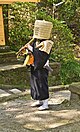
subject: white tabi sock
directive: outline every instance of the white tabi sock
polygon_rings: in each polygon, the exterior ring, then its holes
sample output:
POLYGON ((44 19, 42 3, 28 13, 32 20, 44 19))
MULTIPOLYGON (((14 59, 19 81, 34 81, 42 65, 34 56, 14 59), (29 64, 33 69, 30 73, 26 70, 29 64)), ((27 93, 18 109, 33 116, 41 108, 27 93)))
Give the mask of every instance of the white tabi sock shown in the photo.
POLYGON ((46 100, 43 100, 43 105, 38 108, 38 110, 45 110, 49 108, 48 105, 48 99, 44 99, 46 100))

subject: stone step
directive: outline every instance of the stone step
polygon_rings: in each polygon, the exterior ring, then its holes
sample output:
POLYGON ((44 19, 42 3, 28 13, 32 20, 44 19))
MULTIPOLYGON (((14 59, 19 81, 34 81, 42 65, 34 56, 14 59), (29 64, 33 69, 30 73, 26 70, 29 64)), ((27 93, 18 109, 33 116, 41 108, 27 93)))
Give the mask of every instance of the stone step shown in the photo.
POLYGON ((22 61, 17 59, 16 52, 14 51, 10 51, 8 52, 0 53, 0 66, 8 65, 13 64, 22 63, 22 61))
MULTIPOLYGON (((1 77, 0 82, 0 84, 3 85, 8 85, 8 86, 12 85, 13 87, 13 85, 17 86, 19 85, 21 87, 26 87, 26 88, 30 87, 30 68, 26 67, 28 66, 24 67, 23 64, 15 64, 13 65, 0 66, 0 79, 1 77)), ((49 86, 60 85, 59 79, 60 81, 59 76, 59 68, 60 68, 59 64, 55 63, 53 63, 53 66, 51 63, 51 68, 53 69, 52 73, 49 74, 48 83, 49 81, 49 86)))
POLYGON ((63 91, 58 91, 51 94, 50 96, 49 103, 52 104, 56 105, 59 104, 63 103, 65 100, 68 101, 70 101, 71 93, 69 90, 61 90, 63 91))
MULTIPOLYGON (((17 89, 12 89, 7 91, 0 89, 0 102, 3 102, 18 98, 22 96, 30 95, 30 90, 27 90, 23 92, 21 90, 17 89)), ((62 90, 64 91, 59 91, 52 93, 54 92, 50 92, 49 103, 50 104, 54 104, 55 105, 63 103, 65 100, 70 101, 71 93, 69 90, 62 90)))
POLYGON ((18 98, 26 95, 30 93, 27 93, 27 91, 25 92, 26 91, 23 92, 17 89, 12 89, 7 91, 5 90, 0 89, 0 102, 6 102, 11 100, 16 99, 18 98))
POLYGON ((13 65, 1 66, 0 69, 0 71, 4 71, 13 69, 25 67, 21 64, 15 64, 13 65))
POLYGON ((70 83, 69 90, 71 93, 71 101, 75 100, 76 102, 80 101, 80 82, 76 82, 71 84, 70 83))
POLYGON ((5 90, 0 89, 0 97, 8 96, 12 94, 8 94, 10 93, 3 91, 5 90))
POLYGON ((9 52, 10 50, 10 46, 1 46, 0 44, 0 53, 9 52))
MULTIPOLYGON (((18 60, 16 55, 16 51, 12 51, 10 48, 10 46, 0 46, 0 66, 8 65, 13 64, 22 63, 23 60, 18 60)), ((23 57, 23 59, 24 59, 24 58, 23 57)))
POLYGON ((13 65, 1 66, 0 69, 0 84, 7 85, 13 85, 11 86, 16 85, 18 85, 21 86, 19 85, 29 87, 30 83, 29 79, 30 81, 30 73, 28 69, 26 68, 28 67, 25 67, 21 64, 15 64, 17 65, 13 65))
POLYGON ((12 89, 8 91, 12 93, 14 94, 17 94, 23 92, 21 90, 17 89, 12 89))
POLYGON ((10 96, 12 94, 17 94, 22 93, 22 91, 18 89, 12 89, 7 91, 2 89, 0 89, 0 98, 3 97, 10 96))
POLYGON ((80 82, 76 82, 71 84, 70 83, 69 89, 72 93, 77 94, 80 96, 80 82))

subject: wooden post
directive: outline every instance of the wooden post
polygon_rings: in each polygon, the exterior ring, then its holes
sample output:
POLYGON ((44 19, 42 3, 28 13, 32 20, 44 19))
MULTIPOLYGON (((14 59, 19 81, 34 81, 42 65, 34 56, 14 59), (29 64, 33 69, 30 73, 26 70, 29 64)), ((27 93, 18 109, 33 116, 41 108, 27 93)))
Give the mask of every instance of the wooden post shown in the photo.
POLYGON ((4 26, 5 38, 5 42, 7 46, 9 44, 8 40, 9 36, 8 25, 8 4, 5 4, 5 7, 3 7, 3 14, 7 15, 6 16, 6 20, 4 16, 3 17, 4 22, 4 26))
POLYGON ((5 45, 5 41, 4 28, 3 17, 2 6, 0 6, 0 46, 3 45, 5 45))
POLYGON ((0 4, 10 4, 14 2, 35 2, 36 3, 41 1, 39 0, 0 0, 0 4))

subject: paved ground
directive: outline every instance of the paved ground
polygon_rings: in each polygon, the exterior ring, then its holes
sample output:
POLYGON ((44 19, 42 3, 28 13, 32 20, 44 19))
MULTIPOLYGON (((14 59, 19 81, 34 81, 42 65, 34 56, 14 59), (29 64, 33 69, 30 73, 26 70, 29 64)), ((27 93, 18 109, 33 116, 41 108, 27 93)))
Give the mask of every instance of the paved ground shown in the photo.
MULTIPOLYGON (((19 97, 16 99, 14 99, 14 98, 9 101, 5 101, 1 103, 0 104, 0 132, 34 132, 38 131, 45 132, 80 132, 80 102, 70 102, 69 103, 71 94, 69 90, 65 90, 61 91, 55 92, 50 92, 49 105, 49 110, 43 111, 38 111, 38 109, 37 108, 33 108, 30 106, 33 101, 34 100, 31 100, 30 94, 26 94, 26 96, 20 97, 19 97)), ((22 92, 17 89, 13 89, 9 91, 11 92, 7 92, 0 90, 0 98, 2 98, 2 94, 5 98, 10 96, 14 94, 12 94, 13 91, 15 95, 16 94, 18 93, 21 94, 22 92), (2 92, 4 93, 1 93, 2 92)))

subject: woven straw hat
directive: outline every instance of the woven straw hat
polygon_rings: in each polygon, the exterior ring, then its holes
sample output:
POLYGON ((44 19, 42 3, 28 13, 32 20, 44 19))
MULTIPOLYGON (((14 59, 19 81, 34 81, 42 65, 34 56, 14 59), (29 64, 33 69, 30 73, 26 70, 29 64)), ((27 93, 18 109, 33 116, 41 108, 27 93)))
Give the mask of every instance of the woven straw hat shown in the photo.
POLYGON ((33 38, 42 39, 49 39, 50 37, 51 31, 53 26, 52 22, 47 21, 43 20, 36 20, 35 23, 34 27, 34 31, 33 38))

